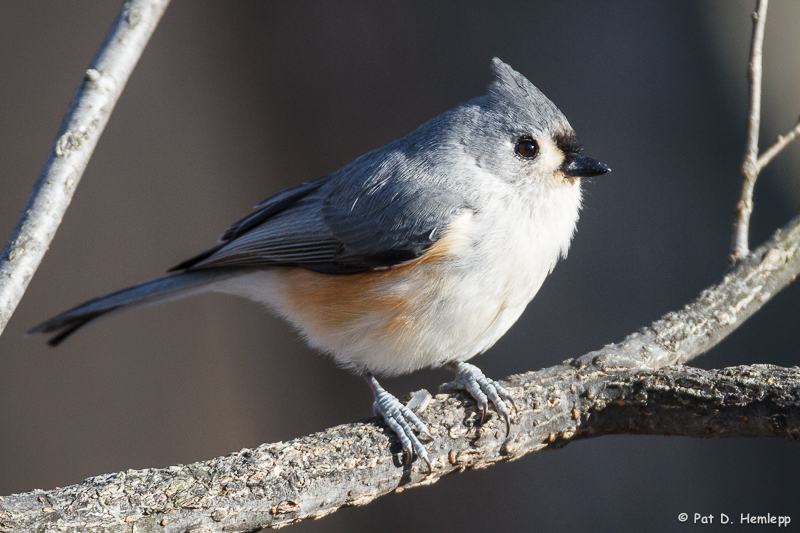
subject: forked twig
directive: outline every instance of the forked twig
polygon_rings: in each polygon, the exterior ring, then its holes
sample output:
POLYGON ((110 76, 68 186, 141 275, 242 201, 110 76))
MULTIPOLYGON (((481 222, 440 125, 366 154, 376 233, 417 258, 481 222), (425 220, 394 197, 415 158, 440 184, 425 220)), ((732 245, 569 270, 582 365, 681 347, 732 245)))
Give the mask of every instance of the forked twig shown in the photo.
POLYGON ((744 160, 742 166, 742 182, 740 199, 737 204, 731 248, 730 263, 734 264, 749 254, 749 226, 753 208, 753 193, 756 181, 761 171, 787 146, 800 134, 800 122, 786 134, 779 136, 775 143, 760 156, 758 142, 760 133, 761 109, 763 49, 768 0, 758 0, 756 10, 753 14, 753 28, 748 75, 750 87, 747 141, 744 160))
MULTIPOLYGON (((430 483, 449 473, 519 458, 526 453, 565 445, 573 440, 611 434, 669 434, 708 438, 736 436, 800 439, 800 371, 760 365, 708 371, 678 366, 707 351, 734 330, 800 274, 800 216, 750 254, 747 237, 755 180, 762 169, 800 133, 800 123, 759 157, 761 61, 767 0, 759 0, 755 17, 750 77, 751 101, 747 153, 743 167, 742 199, 737 214, 732 257, 737 264, 720 283, 702 292, 694 302, 617 343, 550 368, 511 377, 509 385, 521 405, 510 437, 506 438, 498 416, 478 424, 475 404, 461 396, 436 396, 421 415, 435 431, 430 448, 434 472, 428 474, 413 465, 398 465, 388 436, 373 424, 350 424, 284 443, 267 444, 207 461, 162 469, 132 470, 91 478, 80 484, 50 491, 35 491, 0 498, 0 531, 183 532, 252 531, 261 527, 281 527, 303 519, 324 517, 342 506, 363 505, 384 494, 430 483)), ((50 159, 64 157, 59 151, 80 150, 67 135, 74 131, 66 125, 50 159)), ((4 254, 21 250, 15 243, 4 254)))
POLYGON ((757 161, 757 168, 759 172, 771 162, 773 158, 779 154, 780 152, 800 135, 800 119, 793 129, 788 132, 787 134, 778 136, 777 140, 769 149, 763 152, 757 161))
POLYGON ((737 204, 731 254, 731 263, 735 263, 749 253, 749 224, 753 208, 752 200, 755 183, 759 173, 758 162, 758 142, 760 130, 763 46, 768 0, 758 0, 756 11, 753 15, 753 34, 751 44, 748 78, 750 84, 747 141, 744 160, 742 166, 742 183, 740 199, 737 204))

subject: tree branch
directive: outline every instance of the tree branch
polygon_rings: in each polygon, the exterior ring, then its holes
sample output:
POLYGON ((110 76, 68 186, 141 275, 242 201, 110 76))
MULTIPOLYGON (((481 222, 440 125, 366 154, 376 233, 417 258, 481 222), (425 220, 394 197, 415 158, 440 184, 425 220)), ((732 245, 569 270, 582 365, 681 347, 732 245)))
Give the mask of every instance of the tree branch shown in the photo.
POLYGON ((464 395, 438 395, 421 415, 434 433, 434 441, 428 444, 434 472, 424 475, 425 468, 400 467, 398 445, 391 445, 383 429, 369 421, 340 426, 286 443, 267 444, 208 461, 162 469, 134 470, 90 478, 81 484, 47 492, 35 491, 6 497, 0 503, 0 531, 19 531, 154 532, 242 532, 281 527, 301 520, 326 516, 342 507, 363 505, 382 495, 436 482, 441 476, 458 471, 485 468, 496 462, 514 460, 532 451, 562 447, 573 440, 612 434, 664 434, 706 438, 741 437, 776 437, 796 440, 800 437, 800 370, 758 365, 710 371, 683 367, 667 367, 656 371, 612 370, 563 365, 508 378, 508 383, 519 408, 509 437, 505 438, 504 423, 494 415, 482 426, 473 401, 464 395))
POLYGON ((770 163, 775 156, 776 156, 793 141, 795 140, 800 133, 800 119, 795 127, 786 134, 778 136, 776 142, 757 159, 757 170, 759 172, 770 163))
POLYGON ((21 299, 52 241, 97 143, 131 73, 170 0, 129 0, 123 7, 114 25, 84 78, 70 106, 59 133, 22 215, 0 257, 0 335, 21 299))
POLYGON ((605 367, 658 368, 669 365, 683 364, 708 351, 731 333, 783 288, 794 280, 800 271, 800 215, 777 232, 765 243, 742 260, 716 285, 702 291, 696 299, 679 311, 668 313, 652 324, 625 338, 621 343, 608 345, 600 350, 585 355, 576 360, 576 364, 585 365, 593 364, 605 367))
POLYGON ((447 473, 483 467, 548 447, 557 447, 576 439, 612 434, 666 434, 699 437, 778 437, 797 440, 800 435, 800 369, 785 369, 763 365, 710 371, 675 366, 654 369, 687 361, 716 345, 800 273, 800 216, 734 268, 720 283, 703 291, 694 302, 617 343, 557 366, 508 378, 508 388, 519 408, 507 439, 503 422, 493 415, 481 426, 474 402, 463 394, 437 396, 420 415, 436 437, 426 446, 432 458, 433 474, 426 476, 418 466, 403 467, 398 443, 374 423, 348 424, 286 443, 267 444, 209 461, 182 466, 117 473, 91 478, 82 484, 46 492, 36 491, 7 497, 0 501, 0 531, 120 531, 156 531, 252 531, 264 527, 278 527, 306 518, 320 518, 343 506, 364 505, 380 495, 434 482, 447 473))
POLYGON ((747 141, 744 160, 742 166, 742 181, 740 199, 737 204, 732 241, 730 263, 734 264, 746 256, 749 251, 749 225, 753 207, 753 192, 756 181, 761 169, 758 165, 758 143, 760 131, 761 108, 762 72, 763 46, 768 0, 758 0, 756 11, 753 15, 753 28, 748 75, 749 86, 750 84, 747 141))
MULTIPOLYGON (((761 61, 767 0, 759 0, 755 15, 750 67, 751 88, 747 154, 743 165, 742 199, 738 204, 731 261, 736 265, 718 284, 703 291, 694 302, 616 343, 553 367, 508 378, 507 385, 518 407, 509 436, 495 414, 482 424, 473 401, 465 394, 416 395, 421 417, 435 435, 427 446, 434 469, 429 475, 415 465, 403 465, 397 440, 374 420, 340 426, 286 443, 266 444, 215 459, 189 465, 108 474, 65 488, 0 497, 0 531, 140 531, 179 532, 252 531, 324 516, 344 506, 363 505, 384 494, 433 483, 448 473, 486 467, 543 449, 561 447, 574 440, 612 434, 664 434, 707 438, 730 437, 775 437, 800 440, 800 370, 761 365, 708 371, 671 365, 682 364, 714 347, 794 279, 800 271, 800 217, 796 218, 755 251, 749 253, 748 234, 753 187, 760 170, 800 133, 800 124, 759 157, 758 140, 760 117, 761 61)), ((50 242, 120 92, 168 1, 131 0, 126 6, 77 95, 24 214, 0 261, 0 301, 11 305, 0 309, 0 333, 16 306, 50 242), (110 50, 130 45, 139 51, 112 58, 110 50)))

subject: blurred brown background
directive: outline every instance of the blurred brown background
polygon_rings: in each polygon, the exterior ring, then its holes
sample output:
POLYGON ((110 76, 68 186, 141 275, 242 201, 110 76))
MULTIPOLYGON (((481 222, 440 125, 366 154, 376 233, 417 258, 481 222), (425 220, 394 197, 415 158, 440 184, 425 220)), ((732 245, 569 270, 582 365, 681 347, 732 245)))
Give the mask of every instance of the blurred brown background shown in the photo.
MULTIPOLYGON (((224 228, 274 191, 328 174, 358 156, 404 134, 451 106, 483 93, 495 54, 528 77, 564 111, 586 146, 586 153, 612 166, 613 173, 586 186, 585 207, 569 259, 558 267, 518 324, 477 364, 492 377, 548 366, 612 342, 685 303, 720 276, 725 264, 745 131, 747 54, 754 1, 676 2, 354 2, 174 1, 156 32, 113 115, 51 249, 0 342, 0 494, 67 485, 100 473, 197 461, 266 442, 285 440, 371 415, 371 398, 365 384, 307 349, 290 328, 251 303, 221 296, 202 297, 112 318, 84 331, 56 350, 22 334, 34 324, 81 301, 161 274, 165 269, 214 243, 224 228)), ((506 530, 669 531, 679 529, 677 513, 788 514, 798 526, 799 445, 777 440, 719 440, 623 436, 578 442, 554 453, 537 453, 514 463, 445 478, 433 487, 409 491, 293 527, 291 531, 463 531, 506 530)), ((0 231, 3 241, 10 233, 44 161, 71 97, 117 13, 119 2, 6 0, 0 6, 0 231)), ((800 4, 793 0, 771 2, 765 49, 765 119, 762 146, 792 127, 800 109, 800 4)), ((696 365, 708 368, 751 363, 798 364, 800 287, 792 286, 696 365)), ((800 210, 800 148, 797 144, 775 161, 757 185, 752 241, 758 243, 800 210)), ((437 370, 383 383, 398 396, 421 386, 433 390, 450 376, 437 370)))

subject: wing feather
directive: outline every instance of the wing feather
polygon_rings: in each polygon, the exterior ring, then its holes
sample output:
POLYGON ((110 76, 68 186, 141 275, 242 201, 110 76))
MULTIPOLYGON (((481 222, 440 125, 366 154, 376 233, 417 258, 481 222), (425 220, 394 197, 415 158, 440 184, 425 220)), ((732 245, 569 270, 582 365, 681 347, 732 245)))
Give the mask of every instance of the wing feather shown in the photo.
POLYGON ((408 155, 388 146, 362 157, 336 173, 316 181, 288 189, 269 198, 257 206, 257 211, 233 224, 222 236, 221 244, 178 265, 175 269, 193 269, 219 267, 297 266, 321 272, 348 273, 391 267, 419 256, 439 238, 441 229, 451 222, 460 210, 468 206, 466 200, 441 185, 442 181, 423 167, 407 164, 408 155))

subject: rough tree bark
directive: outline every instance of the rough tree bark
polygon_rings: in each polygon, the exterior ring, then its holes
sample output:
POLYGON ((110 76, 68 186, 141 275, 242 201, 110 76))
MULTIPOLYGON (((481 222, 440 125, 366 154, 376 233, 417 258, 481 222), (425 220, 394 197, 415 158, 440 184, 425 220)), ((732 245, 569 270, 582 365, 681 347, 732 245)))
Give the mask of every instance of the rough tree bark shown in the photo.
POLYGON ((399 446, 375 420, 345 425, 285 443, 267 444, 209 461, 167 468, 123 472, 91 478, 79 485, 48 491, 36 491, 5 497, 0 503, 0 531, 87 531, 240 532, 284 526, 302 519, 320 518, 344 506, 363 505, 382 495, 432 483, 452 472, 484 467, 549 447, 560 447, 575 439, 612 434, 668 434, 708 438, 731 437, 778 437, 796 440, 800 437, 800 370, 760 365, 708 371, 676 366, 710 349, 747 319, 800 273, 800 216, 737 265, 719 284, 703 291, 694 302, 617 343, 547 369, 510 377, 504 382, 519 408, 507 438, 502 420, 493 415, 482 425, 473 401, 462 394, 429 396, 423 393, 419 415, 435 435, 427 446, 433 466, 431 474, 415 465, 401 465, 399 446))
MULTIPOLYGON (((433 483, 446 474, 515 459, 533 451, 564 446, 574 440, 612 434, 680 435, 703 438, 740 437, 775 437, 800 440, 800 369, 758 365, 708 371, 680 366, 715 346, 794 279, 800 271, 800 217, 796 218, 755 251, 750 252, 747 239, 752 208, 752 186, 762 168, 800 133, 800 124, 759 156, 757 143, 760 114, 761 55, 767 0, 757 1, 750 68, 751 102, 747 151, 743 168, 742 198, 737 206, 731 257, 734 268, 682 310, 670 313, 620 342, 550 368, 509 377, 504 383, 518 405, 508 437, 502 420, 492 414, 483 424, 472 400, 463 394, 433 396, 421 390, 410 400, 435 437, 427 446, 433 466, 431 473, 415 464, 402 465, 399 444, 375 419, 344 425, 285 443, 266 444, 212 460, 161 469, 134 470, 94 477, 74 486, 0 497, 0 532, 33 531, 241 532, 281 527, 303 519, 320 518, 344 506, 363 505, 384 494, 433 483)), ((4 253, 7 263, 11 253, 28 254, 32 248, 14 241, 26 231, 23 219, 4 253)), ((47 164, 63 149, 72 150, 73 128, 66 126, 47 164)), ((57 203, 59 221, 74 188, 75 184, 57 203)), ((6 312, 0 307, 0 332, 19 297, 6 312)), ((39 243, 32 247, 38 256, 32 270, 48 245, 39 243)), ((9 297, 0 291, 0 302, 9 297)))
POLYGON ((519 407, 511 435, 505 439, 503 422, 496 417, 481 426, 473 403, 462 396, 438 395, 422 414, 435 432, 435 440, 427 445, 435 470, 425 476, 424 469, 400 467, 397 453, 382 429, 369 422, 344 425, 285 443, 266 444, 208 461, 163 469, 134 470, 90 478, 81 484, 46 492, 34 491, 0 500, 0 531, 175 532, 245 532, 267 527, 278 528, 303 519, 321 518, 343 506, 361 506, 384 494, 433 483, 447 473, 487 467, 496 462, 517 459, 530 452, 563 446, 573 440, 612 434, 669 434, 704 438, 739 437, 777 437, 798 440, 800 433, 800 370, 760 365, 731 368, 720 371, 667 367, 655 371, 611 370, 565 365, 511 377, 508 381, 519 407))

